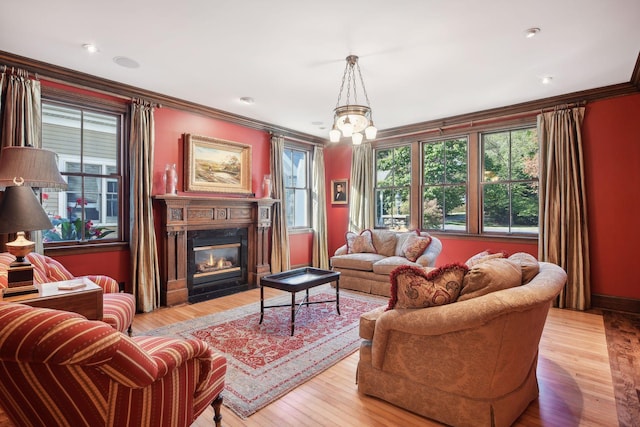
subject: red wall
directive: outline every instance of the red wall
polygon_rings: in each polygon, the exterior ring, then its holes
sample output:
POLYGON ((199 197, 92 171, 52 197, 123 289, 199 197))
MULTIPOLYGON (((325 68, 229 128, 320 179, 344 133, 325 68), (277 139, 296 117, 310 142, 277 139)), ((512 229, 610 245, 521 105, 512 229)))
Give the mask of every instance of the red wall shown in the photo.
MULTIPOLYGON (((329 254, 330 256, 341 246, 345 243, 345 234, 348 230, 348 204, 334 205, 331 204, 331 181, 336 179, 341 180, 350 180, 350 168, 351 164, 352 148, 350 144, 341 143, 339 144, 330 144, 324 149, 325 169, 325 181, 327 212, 328 242, 329 254)), ((352 194, 348 194, 349 199, 352 194)))
POLYGON ((592 293, 596 294, 640 299, 640 291, 634 269, 638 256, 637 246, 640 241, 640 222, 637 217, 640 210, 640 199, 637 192, 640 187, 640 94, 589 103, 587 104, 583 132, 583 140, 590 240, 591 276, 592 293))
MULTIPOLYGON (((251 171, 252 175, 252 190, 258 198, 263 197, 262 182, 263 176, 270 173, 270 137, 267 132, 253 129, 191 113, 165 108, 155 109, 154 117, 155 123, 155 141, 153 195, 164 194, 164 185, 162 179, 166 163, 176 163, 178 174, 178 194, 183 193, 184 187, 184 147, 183 134, 187 133, 226 140, 251 145, 252 151, 251 171)), ((190 193, 190 195, 211 196, 207 193, 190 193)))

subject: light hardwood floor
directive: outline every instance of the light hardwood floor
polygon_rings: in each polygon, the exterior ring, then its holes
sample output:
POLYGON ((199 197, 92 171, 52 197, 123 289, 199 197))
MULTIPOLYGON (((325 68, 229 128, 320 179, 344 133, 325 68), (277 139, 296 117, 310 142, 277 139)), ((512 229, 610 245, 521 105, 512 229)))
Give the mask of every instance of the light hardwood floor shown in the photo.
MULTIPOLYGON (((618 421, 602 315, 551 308, 540 345, 538 376, 540 392, 539 399, 531 404, 517 422, 516 426, 617 426, 618 421)), ((343 426, 435 426, 439 424, 379 400, 359 394, 355 382, 355 375, 358 358, 358 351, 245 420, 223 406, 223 423, 224 427, 247 426, 343 426)), ((143 334, 146 330, 259 301, 259 292, 257 289, 196 304, 160 309, 150 313, 137 315, 134 322, 134 334, 143 334)), ((213 411, 210 407, 193 426, 212 426, 213 411)), ((265 298, 280 295, 280 291, 265 288, 265 298)))

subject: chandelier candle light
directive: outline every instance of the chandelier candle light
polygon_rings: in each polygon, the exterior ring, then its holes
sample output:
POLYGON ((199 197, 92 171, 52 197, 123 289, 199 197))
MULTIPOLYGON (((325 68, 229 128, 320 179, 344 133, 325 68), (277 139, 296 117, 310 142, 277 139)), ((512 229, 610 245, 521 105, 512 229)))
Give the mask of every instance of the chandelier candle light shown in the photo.
POLYGON ((363 130, 367 140, 372 140, 376 138, 377 130, 373 123, 372 116, 372 112, 364 82, 358 62, 358 56, 350 55, 346 59, 346 64, 336 106, 334 110, 334 122, 333 127, 329 134, 330 142, 339 142, 341 137, 351 137, 353 145, 358 145, 362 143, 363 137, 363 130), (358 78, 367 105, 358 105, 357 94, 358 78), (346 90, 346 104, 340 105, 345 87, 345 82, 347 83, 346 90), (350 103, 352 96, 354 104, 350 103))

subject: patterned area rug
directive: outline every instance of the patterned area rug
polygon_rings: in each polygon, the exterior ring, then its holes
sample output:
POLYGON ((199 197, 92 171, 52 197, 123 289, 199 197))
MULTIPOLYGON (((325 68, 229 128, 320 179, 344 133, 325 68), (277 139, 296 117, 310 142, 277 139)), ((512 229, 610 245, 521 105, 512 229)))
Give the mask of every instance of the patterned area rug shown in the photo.
POLYGON ((603 317, 608 350, 619 421, 620 427, 627 427, 640 426, 640 315, 603 310, 603 317))
MULTIPOLYGON (((225 381, 224 404, 241 417, 247 417, 359 349, 359 318, 362 313, 386 304, 389 299, 362 294, 340 291, 340 316, 336 311, 335 303, 320 303, 301 307, 295 319, 295 335, 290 337, 290 307, 266 308, 263 323, 259 325, 260 309, 257 303, 148 331, 145 335, 171 335, 204 340, 227 357, 228 369, 225 381)), ((335 291, 327 285, 311 289, 311 301, 335 299, 335 291)), ((291 298, 289 293, 265 301, 265 305, 290 304, 291 298)), ((298 302, 305 293, 301 292, 297 294, 298 302)))

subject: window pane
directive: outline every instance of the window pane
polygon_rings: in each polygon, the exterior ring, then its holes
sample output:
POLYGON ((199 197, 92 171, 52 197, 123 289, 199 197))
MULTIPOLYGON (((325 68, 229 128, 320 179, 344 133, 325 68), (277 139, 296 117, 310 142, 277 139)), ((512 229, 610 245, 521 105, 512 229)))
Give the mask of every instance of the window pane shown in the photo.
POLYGON ((538 143, 535 129, 527 129, 512 132, 512 180, 523 180, 538 179, 538 143))
POLYGON ((309 217, 308 206, 309 206, 308 199, 308 193, 306 189, 296 189, 294 195, 295 193, 295 212, 294 227, 303 227, 307 226, 307 218, 309 217))
POLYGON ((510 171, 509 167, 510 161, 510 153, 509 132, 505 133, 486 134, 483 140, 484 156, 484 181, 498 181, 510 179, 510 171))
POLYGON ((307 188, 307 170, 306 153, 299 151, 293 151, 292 153, 293 183, 292 187, 301 188, 307 188))
POLYGON ((444 229, 454 231, 466 231, 467 229, 466 213, 467 209, 466 200, 466 185, 446 186, 444 191, 445 197, 445 220, 444 229))
POLYGON ((393 150, 376 150, 376 187, 393 187, 393 150))
POLYGON ((465 183, 467 180, 467 143, 466 139, 456 139, 452 140, 446 141, 446 183, 465 183))
POLYGON ((523 233, 538 233, 539 203, 538 182, 533 183, 529 183, 513 184, 512 189, 512 210, 514 213, 513 217, 512 232, 523 233))
POLYGON ((485 184, 483 187, 483 202, 484 208, 483 217, 484 231, 510 232, 510 217, 509 219, 510 205, 509 188, 508 184, 485 184))
POLYGON ((424 144, 423 149, 424 181, 425 184, 444 184, 445 180, 445 176, 444 172, 445 168, 445 146, 443 142, 438 143, 432 143, 424 144))

